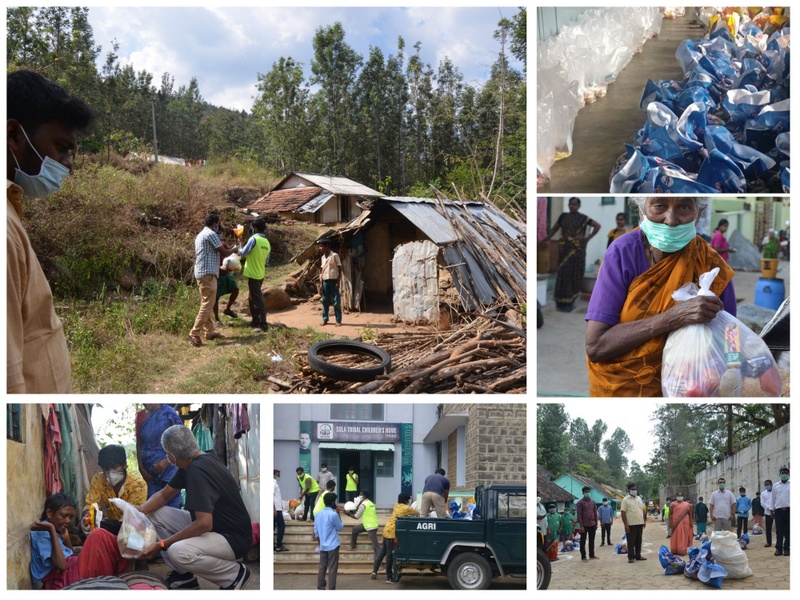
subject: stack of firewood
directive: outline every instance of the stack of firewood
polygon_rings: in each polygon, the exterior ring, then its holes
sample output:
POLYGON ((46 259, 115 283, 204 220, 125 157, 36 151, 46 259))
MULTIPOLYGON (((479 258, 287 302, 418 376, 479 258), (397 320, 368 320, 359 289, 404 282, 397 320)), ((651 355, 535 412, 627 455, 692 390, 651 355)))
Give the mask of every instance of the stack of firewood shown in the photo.
MULTIPOLYGON (((467 393, 526 393, 526 343, 524 330, 498 320, 482 317, 445 336, 437 332, 385 333, 368 342, 385 349, 392 357, 391 372, 366 383, 339 381, 317 373, 308 366, 304 353, 295 357, 301 365, 300 372, 292 381, 280 386, 283 393, 467 393)), ((346 355, 335 359, 337 365, 355 367, 364 365, 364 356, 346 355)))

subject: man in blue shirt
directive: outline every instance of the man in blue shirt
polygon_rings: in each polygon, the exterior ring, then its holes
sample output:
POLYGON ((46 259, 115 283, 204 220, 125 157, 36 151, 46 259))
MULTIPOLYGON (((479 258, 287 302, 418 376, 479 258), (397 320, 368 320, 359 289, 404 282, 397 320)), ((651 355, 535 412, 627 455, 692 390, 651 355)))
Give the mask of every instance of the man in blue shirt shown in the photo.
POLYGON ((329 590, 335 590, 338 571, 339 553, 340 542, 338 534, 343 528, 343 522, 334 508, 336 499, 336 493, 327 493, 323 499, 325 508, 316 515, 314 522, 314 534, 319 543, 320 551, 320 563, 318 575, 317 590, 326 590, 326 571, 329 576, 329 590))
POLYGON ((752 506, 751 499, 746 494, 746 489, 743 487, 739 487, 739 496, 736 500, 737 522, 737 538, 741 536, 743 533, 747 533, 749 516, 749 512, 752 506))
POLYGON ((598 515, 601 525, 601 542, 600 546, 604 546, 606 544, 611 545, 610 535, 611 527, 614 517, 614 508, 609 503, 607 498, 604 498, 602 505, 598 509, 598 515))

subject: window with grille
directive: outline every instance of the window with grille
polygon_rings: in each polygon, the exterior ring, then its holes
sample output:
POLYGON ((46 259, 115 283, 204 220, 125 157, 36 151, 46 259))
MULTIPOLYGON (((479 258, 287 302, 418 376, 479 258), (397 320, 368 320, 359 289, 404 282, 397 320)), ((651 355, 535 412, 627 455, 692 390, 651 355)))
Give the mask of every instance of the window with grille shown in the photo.
POLYGON ((384 418, 384 404, 331 404, 331 420, 351 420, 382 421, 384 418))
POLYGON ((7 404, 7 439, 18 442, 22 442, 21 410, 21 404, 7 404))

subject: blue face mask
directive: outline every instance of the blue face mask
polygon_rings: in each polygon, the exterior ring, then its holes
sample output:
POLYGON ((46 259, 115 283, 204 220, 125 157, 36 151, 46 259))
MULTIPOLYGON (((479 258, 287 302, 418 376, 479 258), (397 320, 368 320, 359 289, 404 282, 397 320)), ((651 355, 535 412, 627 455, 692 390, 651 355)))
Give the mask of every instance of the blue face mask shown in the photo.
POLYGON ((772 487, 771 485, 766 485, 768 486, 765 486, 766 491, 771 491, 772 487))
POLYGON ((27 141, 36 154, 42 161, 42 165, 38 175, 30 175, 22 171, 16 157, 12 150, 12 155, 17 165, 14 182, 21 187, 26 195, 35 198, 44 198, 59 190, 63 182, 69 174, 69 169, 60 163, 47 156, 43 159, 36 149, 31 143, 26 132, 22 129, 27 141))
POLYGON ((688 224, 673 226, 669 226, 662 223, 654 223, 650 221, 643 214, 639 226, 646 236, 651 245, 662 252, 671 253, 676 252, 682 249, 696 237, 696 229, 694 220, 688 224))

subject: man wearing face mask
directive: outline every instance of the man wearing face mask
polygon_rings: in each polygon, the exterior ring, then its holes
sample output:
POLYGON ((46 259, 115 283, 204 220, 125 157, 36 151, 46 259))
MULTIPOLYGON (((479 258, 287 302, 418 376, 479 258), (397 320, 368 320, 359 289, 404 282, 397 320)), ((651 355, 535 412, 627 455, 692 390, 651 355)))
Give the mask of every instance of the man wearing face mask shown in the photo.
POLYGON ((598 521, 597 514, 597 506, 590 496, 590 489, 587 485, 582 488, 583 497, 576 503, 577 515, 577 520, 581 536, 580 541, 580 548, 582 561, 587 561, 586 550, 586 539, 588 536, 589 548, 589 559, 599 559, 595 554, 595 539, 598 521))
POLYGON ((785 466, 780 468, 780 481, 775 483, 772 491, 776 530, 776 546, 775 556, 790 556, 790 492, 789 469, 785 466))
POLYGON ((98 463, 103 472, 95 474, 92 478, 89 491, 86 497, 81 520, 81 525, 85 534, 92 530, 92 526, 89 522, 90 507, 94 504, 103 512, 103 522, 95 523, 94 527, 101 526, 115 534, 118 534, 123 512, 108 500, 112 498, 118 498, 136 506, 147 500, 147 485, 139 474, 127 471, 127 458, 125 448, 120 445, 108 445, 99 450, 98 463))
MULTIPOLYGON (((736 315, 736 299, 732 284, 733 270, 696 232, 696 223, 708 206, 709 200, 698 198, 651 197, 632 199, 631 204, 639 210, 640 227, 616 239, 605 254, 587 310, 586 349, 591 396, 625 396, 654 397, 662 395, 661 376, 662 355, 667 336, 672 331, 686 325, 708 323, 723 308, 732 315, 736 315), (700 296, 680 303, 672 299, 672 293, 688 282, 698 283, 698 276, 716 267, 721 269, 710 289, 716 296, 700 296)), ((718 390, 705 390, 704 397, 718 390)))
POLYGON ((774 508, 772 492, 772 481, 768 479, 764 481, 764 490, 761 495, 761 501, 764 512, 765 520, 764 531, 766 538, 766 543, 764 547, 772 547, 772 536, 774 516, 774 508))
POLYGON ((51 290, 23 225, 23 196, 43 198, 57 191, 73 166, 73 154, 77 146, 76 132, 87 129, 95 115, 88 105, 38 73, 23 70, 7 74, 7 376, 7 393, 71 393, 71 366, 62 324, 55 312, 51 290))
POLYGON ((320 488, 321 489, 325 489, 328 481, 335 481, 336 479, 334 475, 328 470, 327 464, 321 464, 321 469, 319 473, 318 472, 317 482, 320 488))
POLYGON ((601 542, 600 546, 604 546, 606 543, 611 546, 610 533, 614 515, 614 511, 613 507, 609 505, 608 499, 604 497, 602 504, 598 509, 598 515, 601 525, 601 542))
POLYGON ((709 500, 710 516, 714 527, 714 531, 729 531, 731 527, 731 520, 736 508, 736 499, 732 492, 726 489, 726 482, 724 478, 718 478, 718 490, 713 492, 709 500))
POLYGON ((222 462, 212 453, 202 453, 191 430, 183 425, 174 425, 165 430, 162 436, 162 445, 170 463, 178 467, 177 473, 164 488, 152 496, 138 509, 151 519, 160 540, 145 552, 141 559, 151 558, 160 551, 165 563, 173 570, 166 578, 169 589, 200 589, 197 575, 224 589, 243 589, 250 578, 250 570, 240 561, 253 544, 251 520, 240 494, 238 482, 222 462), (165 505, 182 490, 186 490, 185 510, 165 505))
POLYGON ((216 300, 217 284, 221 259, 237 252, 236 248, 226 249, 219 238, 220 218, 217 214, 211 213, 205 218, 204 227, 195 239, 195 260, 194 275, 198 283, 201 297, 201 305, 196 319, 188 337, 193 346, 198 347, 203 345, 200 335, 204 334, 207 341, 223 337, 214 330, 215 322, 213 315, 213 311, 216 300))
POLYGON ((740 537, 743 533, 747 533, 749 518, 749 514, 752 507, 752 501, 746 494, 746 489, 743 487, 739 487, 739 496, 736 500, 737 533, 737 538, 740 537))
POLYGON ((638 485, 632 482, 627 485, 628 495, 622 500, 621 507, 621 516, 627 538, 628 556, 628 562, 631 562, 648 560, 641 555, 643 532, 646 525, 646 508, 642 500, 638 495, 638 485))

